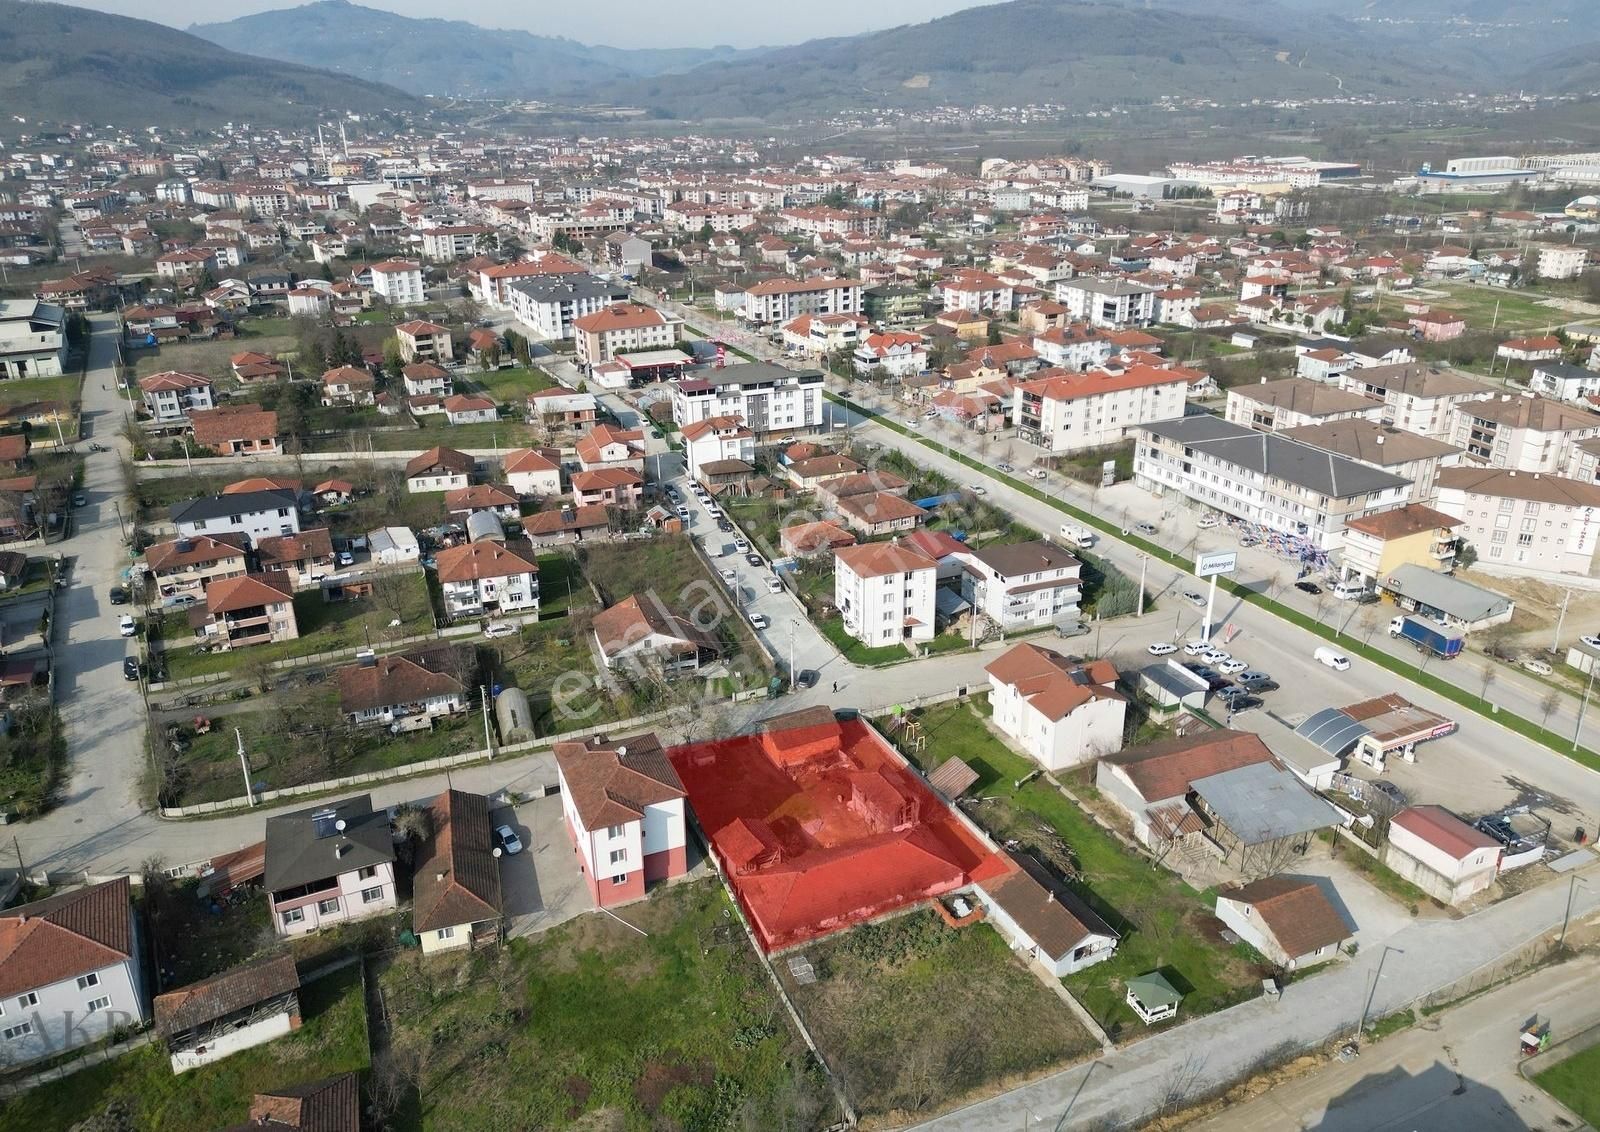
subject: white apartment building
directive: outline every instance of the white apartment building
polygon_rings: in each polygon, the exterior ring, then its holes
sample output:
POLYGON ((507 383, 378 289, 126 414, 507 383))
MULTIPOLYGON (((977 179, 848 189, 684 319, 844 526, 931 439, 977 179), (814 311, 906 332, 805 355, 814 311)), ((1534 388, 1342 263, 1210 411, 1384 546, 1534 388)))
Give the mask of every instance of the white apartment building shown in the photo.
MULTIPOLYGON (((1596 368, 1593 363, 1587 367, 1551 362, 1542 362, 1533 367, 1528 387, 1531 392, 1565 401, 1578 401, 1600 393, 1600 368, 1596 368)), ((1600 360, 1600 350, 1596 350, 1593 357, 1600 360)))
POLYGON ((1011 285, 995 275, 985 271, 967 270, 957 272, 939 282, 937 286, 937 295, 944 310, 984 311, 998 313, 1010 311, 1014 305, 1014 291, 1011 285))
POLYGON ((1047 541, 1032 541, 1023 543, 994 545, 978 550, 965 550, 955 555, 961 562, 960 584, 963 597, 974 610, 1007 630, 1035 628, 1077 620, 1081 591, 1081 563, 1073 554, 1047 541))
POLYGON ((1119 443, 1137 426, 1183 417, 1188 380, 1183 373, 1137 364, 1117 374, 1098 370, 1040 378, 1018 384, 1013 390, 1013 412, 1018 438, 1053 453, 1071 452, 1119 443))
POLYGON ((650 307, 632 303, 617 303, 574 319, 572 325, 578 363, 587 370, 620 354, 674 347, 678 343, 682 321, 650 307))
POLYGON ((1454 407, 1451 443, 1465 450, 1468 457, 1497 467, 1548 474, 1564 474, 1568 469, 1577 443, 1600 435, 1600 416, 1556 401, 1528 394, 1501 393, 1497 398, 1461 403, 1454 407))
POLYGON ((1359 351, 1350 350, 1355 365, 1333 377, 1340 389, 1384 401, 1383 422, 1403 430, 1450 443, 1454 427, 1453 408, 1464 402, 1490 398, 1498 392, 1492 387, 1458 372, 1434 368, 1426 363, 1403 362, 1366 366, 1359 351))
POLYGON ((801 315, 854 314, 863 311, 862 284, 856 280, 826 277, 801 280, 773 278, 754 284, 745 291, 741 311, 742 317, 751 322, 762 324, 784 324, 801 315))
POLYGON ((215 407, 212 390, 212 381, 203 375, 173 371, 164 371, 139 379, 142 401, 156 424, 184 421, 192 410, 209 410, 215 407))
POLYGON ((1055 299, 1066 306, 1074 321, 1086 321, 1096 326, 1119 328, 1150 325, 1155 319, 1155 298, 1159 288, 1125 280, 1080 277, 1059 281, 1055 285, 1055 299))
POLYGON ((486 540, 443 549, 436 553, 436 574, 442 590, 446 613, 453 620, 470 619, 497 613, 538 616, 540 598, 537 562, 496 541, 486 540))
POLYGON ((1048 366, 1078 372, 1103 364, 1109 360, 1113 351, 1113 344, 1104 330, 1082 323, 1074 323, 1052 328, 1033 337, 1033 349, 1048 366))
POLYGON ((989 679, 992 722, 1015 746, 1047 770, 1057 771, 1088 762, 1121 749, 1127 700, 1115 687, 1118 675, 1111 662, 1102 659, 1081 663, 1038 645, 1021 642, 985 667, 989 679))
POLYGON ((869 647, 886 647, 907 641, 930 641, 935 633, 935 595, 937 566, 933 559, 896 541, 847 546, 834 552, 835 606, 840 610, 846 632, 869 647))
POLYGON ((914 332, 886 331, 868 335, 853 352, 853 364, 858 373, 867 374, 879 369, 889 376, 902 378, 920 373, 927 367, 927 347, 922 334, 914 332))
POLYGON ((483 225, 444 225, 426 229, 420 232, 421 246, 425 256, 432 261, 449 261, 471 256, 479 249, 481 239, 493 234, 493 229, 483 225))
POLYGON ((420 264, 410 261, 396 259, 375 264, 370 267, 373 293, 394 305, 423 302, 425 298, 422 270, 420 264))
POLYGON ((630 294, 628 286, 607 282, 591 275, 561 274, 514 281, 506 290, 512 312, 521 324, 548 341, 574 337, 574 322, 614 304, 627 302, 630 294))
POLYGON ((1544 578, 1557 582, 1574 575, 1588 577, 1593 573, 1596 548, 1600 543, 1600 484, 1500 468, 1460 467, 1443 469, 1438 476, 1439 509, 1460 519, 1459 535, 1477 551, 1477 567, 1487 572, 1544 578))
POLYGON ((66 314, 62 307, 32 299, 0 299, 0 379, 62 375, 66 350, 65 327, 66 314))
POLYGON ((205 497, 172 505, 168 512, 179 539, 202 535, 214 537, 226 533, 242 533, 253 541, 261 538, 298 533, 301 529, 298 502, 293 492, 284 490, 259 490, 205 497))
POLYGON ((699 480, 706 466, 720 461, 735 460, 753 465, 755 454, 754 434, 735 416, 709 418, 691 423, 682 429, 682 436, 686 447, 688 471, 691 479, 699 480))
POLYGON ((1572 245, 1540 246, 1537 250, 1536 273, 1541 280, 1565 280, 1577 278, 1584 272, 1588 262, 1588 250, 1585 246, 1572 245))
POLYGON ((1306 548, 1327 552, 1341 547, 1346 519, 1398 507, 1409 497, 1410 483, 1397 476, 1274 434, 1257 431, 1206 414, 1144 426, 1139 430, 1134 463, 1134 483, 1151 492, 1174 493, 1252 524, 1258 537, 1286 536, 1301 540, 1306 548))
POLYGON ((762 361, 728 366, 673 383, 674 421, 681 427, 713 417, 739 417, 758 437, 769 432, 819 428, 823 423, 823 374, 817 370, 793 370, 762 361))

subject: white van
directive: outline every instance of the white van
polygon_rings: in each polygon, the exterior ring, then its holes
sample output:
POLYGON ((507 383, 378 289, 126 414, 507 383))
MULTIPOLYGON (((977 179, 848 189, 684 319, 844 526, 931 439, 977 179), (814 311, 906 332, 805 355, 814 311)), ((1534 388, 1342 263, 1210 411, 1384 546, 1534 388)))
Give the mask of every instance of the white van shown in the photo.
POLYGON ((1097 535, 1083 524, 1065 523, 1060 526, 1059 534, 1061 538, 1075 545, 1085 548, 1092 547, 1097 542, 1097 535))
POLYGON ((1362 596, 1365 590, 1361 585, 1352 583, 1338 583, 1332 587, 1332 592, 1335 597, 1342 600, 1355 600, 1362 596))
POLYGON ((1336 671, 1347 671, 1350 667, 1350 662, 1348 658, 1331 647, 1324 646, 1316 649, 1314 653, 1314 660, 1336 671))

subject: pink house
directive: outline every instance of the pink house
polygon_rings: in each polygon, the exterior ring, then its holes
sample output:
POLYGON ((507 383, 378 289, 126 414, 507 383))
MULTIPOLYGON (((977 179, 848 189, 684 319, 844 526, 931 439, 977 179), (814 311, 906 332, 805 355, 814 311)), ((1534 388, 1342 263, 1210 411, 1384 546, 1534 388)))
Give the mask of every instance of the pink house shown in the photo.
POLYGON ((608 907, 644 897, 647 885, 679 876, 688 871, 684 787, 653 732, 612 741, 599 734, 586 741, 561 742, 554 745, 564 816, 586 884, 597 906, 608 907))
POLYGON ((1411 315, 1408 319, 1409 328, 1424 341, 1437 342, 1449 341, 1462 335, 1466 329, 1466 321, 1459 316, 1445 311, 1431 310, 1411 315))

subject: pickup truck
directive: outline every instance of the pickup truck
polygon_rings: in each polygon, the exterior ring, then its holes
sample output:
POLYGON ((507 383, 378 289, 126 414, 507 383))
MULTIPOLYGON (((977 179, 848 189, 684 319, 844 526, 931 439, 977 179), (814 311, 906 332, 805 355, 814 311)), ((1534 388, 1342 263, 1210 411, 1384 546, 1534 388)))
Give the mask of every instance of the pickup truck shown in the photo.
POLYGON ((1407 616, 1398 616, 1391 620, 1389 627, 1390 637, 1398 637, 1413 643, 1418 649, 1446 659, 1455 657, 1461 652, 1464 645, 1464 635, 1435 622, 1407 616))

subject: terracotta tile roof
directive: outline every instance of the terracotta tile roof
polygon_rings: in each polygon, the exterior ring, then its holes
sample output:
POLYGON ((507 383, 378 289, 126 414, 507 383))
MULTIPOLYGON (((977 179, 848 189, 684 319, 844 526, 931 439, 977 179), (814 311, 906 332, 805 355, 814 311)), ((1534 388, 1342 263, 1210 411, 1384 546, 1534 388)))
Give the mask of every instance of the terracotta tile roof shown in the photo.
POLYGON ((495 402, 490 398, 473 394, 454 394, 442 401, 446 413, 478 412, 495 409, 495 402))
POLYGON ((681 434, 686 441, 694 441, 705 435, 715 432, 737 437, 754 435, 743 427, 743 418, 730 415, 712 417, 690 423, 681 429, 681 434))
POLYGON ((423 361, 412 363, 403 367, 401 371, 402 377, 415 381, 431 381, 443 378, 447 379, 451 376, 446 370, 432 362, 423 361))
POLYGON ((1461 466, 1440 469, 1436 483, 1440 490, 1458 490, 1468 494, 1510 498, 1584 508, 1600 506, 1600 485, 1556 476, 1524 473, 1502 468, 1461 466))
POLYGON ((1114 688, 1117 672, 1110 662, 1102 659, 1083 664, 1071 661, 1061 654, 1031 643, 1019 643, 987 665, 984 670, 1002 684, 1011 686, 1048 720, 1060 720, 1079 707, 1096 700, 1125 700, 1114 688))
POLYGON ((510 488, 491 484, 480 484, 446 491, 444 498, 446 510, 452 512, 518 506, 518 497, 510 488))
POLYGON ((134 944, 129 882, 125 877, 113 881, 48 897, 42 900, 0 911, 0 998, 6 998, 120 963, 131 957, 134 944))
POLYGON ((1160 741, 1107 756, 1103 761, 1122 770, 1145 800, 1152 802, 1186 795, 1192 781, 1244 766, 1273 760, 1273 754, 1256 734, 1223 729, 1202 732, 1160 741))
POLYGON ((575 320, 572 325, 575 329, 586 332, 598 333, 663 325, 668 321, 659 311, 643 305, 630 303, 616 303, 575 320))
POLYGON ((807 523, 795 523, 782 529, 780 539, 785 549, 795 553, 808 553, 826 547, 842 547, 854 545, 857 540, 855 534, 830 521, 820 520, 807 523))
POLYGON ((864 465, 844 455, 828 454, 797 461, 788 465, 788 470, 791 476, 804 480, 819 479, 858 473, 862 471, 864 465))
POLYGON ((329 528, 315 528, 295 534, 263 537, 256 541, 255 548, 263 569, 270 569, 280 564, 295 563, 317 558, 331 558, 333 553, 329 528))
POLYGON ((228 495, 260 491, 285 491, 297 494, 302 490, 302 484, 300 480, 277 477, 257 476, 230 483, 223 488, 221 494, 228 495))
POLYGON ((1458 526, 1463 521, 1421 504, 1412 503, 1399 508, 1347 520, 1346 527, 1386 541, 1433 530, 1458 526))
POLYGON ((920 519, 927 515, 928 511, 898 496, 883 492, 875 492, 838 499, 835 505, 838 510, 854 516, 868 524, 892 522, 909 518, 920 519))
POLYGON ((602 505, 587 505, 582 507, 544 510, 523 517, 521 521, 525 532, 531 536, 555 534, 565 530, 583 530, 609 527, 609 517, 606 507, 602 505))
POLYGON ((342 366, 325 371, 320 381, 325 385, 348 385, 354 387, 369 387, 375 385, 375 379, 369 370, 352 366, 342 366))
POLYGON ((565 789, 587 831, 641 820, 646 806, 686 797, 683 785, 654 733, 646 733, 613 742, 600 735, 589 740, 557 743, 553 748, 565 789))
POLYGON ((436 555, 436 575, 441 583, 461 582, 486 578, 498 578, 524 574, 537 574, 539 569, 537 562, 498 542, 482 541, 439 550, 436 555))
POLYGON ((206 610, 213 615, 262 606, 292 602, 293 588, 286 574, 276 571, 269 573, 250 574, 212 581, 206 592, 206 610))
POLYGON ((212 409, 195 411, 190 414, 190 427, 197 443, 214 448, 236 440, 269 440, 279 436, 278 414, 271 410, 212 409))
POLYGON ((143 392, 180 391, 195 388, 209 387, 213 384, 210 378, 196 373, 173 371, 163 371, 139 379, 139 387, 143 392))
POLYGON ((258 1129, 262 1132, 276 1132, 281 1129, 291 1132, 361 1132, 361 1100, 358 1074, 353 1072, 305 1084, 286 1087, 269 1093, 257 1093, 250 1108, 250 1122, 225 1132, 241 1132, 258 1129))
POLYGON ((631 468, 621 467, 611 467, 576 472, 571 475, 571 484, 574 490, 584 492, 593 492, 643 485, 643 478, 631 468))
POLYGON ((642 596, 635 594, 593 616, 592 627, 601 652, 608 658, 621 654, 637 643, 653 635, 669 638, 701 650, 720 651, 715 639, 688 620, 668 608, 653 593, 642 596))
POLYGON ((243 534, 230 533, 217 536, 193 536, 187 539, 178 539, 156 544, 148 548, 145 554, 146 564, 151 571, 157 573, 226 560, 237 559, 242 565, 245 559, 243 534))
POLYGON ((559 464, 538 450, 529 448, 522 448, 509 451, 504 458, 503 469, 506 474, 525 472, 538 472, 559 471, 559 464))
POLYGON ((162 1037, 168 1038, 298 988, 300 984, 292 955, 285 953, 244 963, 206 979, 158 996, 153 1001, 156 1030, 162 1037))
POLYGON ((498 859, 494 856, 491 837, 492 819, 487 797, 452 789, 443 793, 431 803, 432 831, 419 852, 414 869, 413 930, 419 933, 446 927, 471 924, 499 918, 501 903, 501 888, 498 859))
POLYGON ((30 445, 29 437, 25 434, 18 433, 0 436, 0 462, 16 463, 26 458, 30 445))
POLYGON ((375 658, 374 663, 343 666, 336 671, 341 710, 347 714, 419 702, 434 697, 463 693, 465 687, 460 679, 447 670, 455 666, 456 649, 447 646, 375 658))
POLYGON ((1433 805, 1414 805, 1400 811, 1393 816, 1391 824, 1402 828, 1455 859, 1460 860, 1482 849, 1498 847, 1499 843, 1441 806, 1433 805))
POLYGON ((643 433, 637 430, 621 430, 608 425, 599 425, 579 439, 575 447, 579 459, 585 463, 603 462, 605 458, 603 452, 604 448, 613 445, 623 445, 629 449, 629 458, 638 455, 637 446, 643 441, 643 433))
POLYGON ((1254 907, 1262 922, 1290 959, 1310 955, 1323 947, 1337 945, 1350 938, 1353 931, 1314 879, 1273 875, 1238 887, 1219 889, 1216 898, 1237 901, 1254 907))
POLYGON ((1064 886, 1054 882, 1046 871, 1029 858, 1013 856, 1012 860, 1018 867, 1000 880, 983 882, 983 889, 1038 947, 1055 960, 1070 953, 1090 936, 1117 938, 1117 933, 1089 908, 1087 904, 1064 886))
POLYGON ((869 543, 835 550, 835 560, 843 562, 857 577, 872 577, 923 570, 935 569, 935 562, 920 551, 901 544, 897 541, 882 543, 869 543))
POLYGON ((454 474, 471 474, 475 468, 476 462, 472 456, 447 447, 436 446, 408 461, 405 470, 406 477, 410 478, 427 473, 437 467, 454 474))

